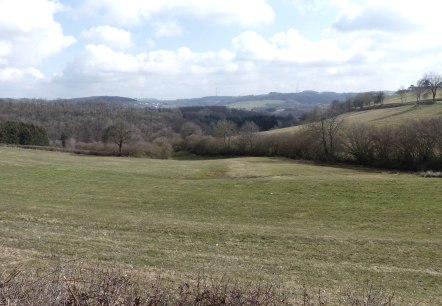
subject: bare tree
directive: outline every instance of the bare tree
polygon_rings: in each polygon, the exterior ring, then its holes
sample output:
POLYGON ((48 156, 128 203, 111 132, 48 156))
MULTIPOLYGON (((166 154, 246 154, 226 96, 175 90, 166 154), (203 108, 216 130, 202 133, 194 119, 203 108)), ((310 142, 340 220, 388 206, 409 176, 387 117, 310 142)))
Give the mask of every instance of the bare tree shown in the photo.
POLYGON ((122 122, 118 122, 118 123, 112 125, 106 128, 104 132, 103 138, 104 142, 108 142, 111 141, 115 143, 118 147, 120 157, 122 153, 123 144, 127 142, 130 138, 131 133, 132 133, 127 126, 127 125, 122 122))
POLYGON ((254 149, 256 141, 257 136, 256 133, 259 132, 259 127, 252 121, 247 121, 241 126, 240 133, 240 143, 244 146, 246 150, 250 150, 251 151, 254 149))
POLYGON ((422 80, 420 80, 415 87, 415 85, 411 85, 409 88, 410 91, 413 92, 414 95, 416 99, 416 105, 419 105, 420 99, 421 101, 421 96, 425 93, 426 89, 423 85, 422 82, 422 80))
POLYGON ((426 89, 431 91, 433 103, 437 102, 436 101, 436 98, 437 90, 442 87, 442 75, 438 74, 434 72, 429 72, 424 74, 423 78, 419 81, 423 86, 426 89))
POLYGON ((181 126, 181 134, 184 138, 193 135, 202 135, 202 131, 200 126, 195 123, 188 121, 181 126))
POLYGON ((341 118, 335 113, 328 109, 323 110, 318 118, 316 118, 317 121, 311 123, 309 127, 310 131, 320 140, 324 155, 325 159, 332 159, 335 157, 335 153, 337 142, 337 137, 338 133, 342 127, 343 123, 343 119, 341 118))
POLYGON ((405 86, 401 86, 396 92, 396 95, 397 93, 400 97, 402 105, 403 104, 407 102, 407 98, 408 90, 403 87, 405 86))
POLYGON ((223 139, 224 145, 228 148, 230 148, 231 140, 232 136, 236 135, 237 133, 237 127, 235 123, 229 120, 223 119, 224 120, 219 120, 216 124, 214 128, 214 135, 223 139))
POLYGON ((366 124, 355 124, 345 129, 345 139, 343 144, 349 154, 353 156, 358 162, 363 163, 369 163, 372 161, 374 153, 374 143, 372 135, 372 127, 366 124))
POLYGON ((377 103, 381 104, 382 105, 385 98, 385 93, 383 91, 379 91, 374 94, 374 102, 377 103))

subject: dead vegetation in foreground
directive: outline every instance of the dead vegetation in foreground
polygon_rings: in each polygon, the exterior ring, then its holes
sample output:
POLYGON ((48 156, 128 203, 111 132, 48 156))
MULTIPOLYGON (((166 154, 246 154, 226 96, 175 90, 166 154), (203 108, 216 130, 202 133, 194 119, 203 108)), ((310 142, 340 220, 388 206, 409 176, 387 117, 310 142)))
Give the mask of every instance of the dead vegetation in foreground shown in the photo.
MULTIPOLYGON (((193 280, 185 280, 178 284, 167 285, 159 276, 152 280, 143 279, 133 273, 127 273, 117 268, 86 267, 80 262, 75 261, 63 265, 59 265, 51 271, 43 271, 21 269, 17 268, 0 274, 0 305, 10 306, 21 305, 25 306, 56 305, 73 305, 77 306, 96 305, 108 306, 115 305, 131 305, 135 306, 148 305, 152 306, 169 305, 178 305, 182 306, 191 305, 207 306, 211 305, 250 306, 262 306, 297 305, 312 306, 335 305, 335 301, 331 304, 321 295, 321 291, 312 294, 304 287, 303 292, 297 294, 269 283, 259 283, 244 285, 235 284, 226 279, 200 278, 193 280)), ((358 288, 348 290, 339 297, 339 305, 368 306, 394 305, 393 300, 394 294, 383 289, 376 289, 368 282, 358 288)))

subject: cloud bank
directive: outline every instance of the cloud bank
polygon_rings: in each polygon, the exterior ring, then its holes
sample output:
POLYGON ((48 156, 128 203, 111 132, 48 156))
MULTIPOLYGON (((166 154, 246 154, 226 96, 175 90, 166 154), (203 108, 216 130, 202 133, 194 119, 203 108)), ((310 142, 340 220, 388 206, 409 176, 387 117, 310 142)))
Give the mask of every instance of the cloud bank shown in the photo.
POLYGON ((283 28, 280 23, 285 14, 271 0, 217 1, 201 0, 177 1, 106 0, 84 1, 69 5, 61 0, 16 0, 0 2, 0 89, 3 96, 66 97, 93 95, 121 95, 133 97, 176 98, 213 95, 218 87, 218 93, 231 95, 256 94, 272 91, 292 92, 301 89, 325 91, 339 91, 394 90, 403 85, 408 86, 427 71, 442 71, 442 41, 437 39, 442 23, 438 11, 429 9, 439 4, 434 0, 422 0, 418 6, 414 1, 342 0, 290 0, 284 8, 293 15, 283 28), (316 29, 317 35, 311 35, 311 29, 290 26, 290 20, 323 18, 333 11, 327 27, 316 29))

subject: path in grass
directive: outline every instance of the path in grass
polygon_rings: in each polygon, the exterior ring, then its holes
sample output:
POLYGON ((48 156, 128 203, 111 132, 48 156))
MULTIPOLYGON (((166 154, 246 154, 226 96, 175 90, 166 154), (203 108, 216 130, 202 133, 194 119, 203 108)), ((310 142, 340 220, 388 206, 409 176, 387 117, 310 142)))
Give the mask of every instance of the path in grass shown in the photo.
POLYGON ((442 302, 442 183, 440 179, 423 178, 410 174, 392 174, 301 164, 285 159, 261 158, 242 158, 211 160, 163 160, 78 156, 61 153, 0 148, 0 267, 19 263, 40 262, 54 258, 76 256, 85 260, 97 260, 132 266, 139 271, 160 271, 171 276, 206 274, 227 277, 244 281, 261 279, 282 282, 287 285, 321 287, 330 292, 369 279, 383 283, 408 301, 442 302))

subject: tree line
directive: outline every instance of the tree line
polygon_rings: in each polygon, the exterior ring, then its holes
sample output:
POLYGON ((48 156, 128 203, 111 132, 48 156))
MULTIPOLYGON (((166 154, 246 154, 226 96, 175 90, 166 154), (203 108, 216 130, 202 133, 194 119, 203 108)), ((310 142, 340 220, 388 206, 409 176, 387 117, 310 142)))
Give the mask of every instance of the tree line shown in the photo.
POLYGON ((0 100, 0 122, 21 122, 41 127, 45 130, 51 146, 72 149, 76 149, 103 154, 136 155, 145 155, 155 157, 169 157, 173 151, 181 151, 183 139, 187 136, 193 134, 214 135, 220 131, 216 123, 225 120, 233 122, 238 129, 246 123, 253 122, 257 130, 265 131, 275 127, 282 127, 291 125, 297 120, 291 116, 283 117, 273 116, 250 111, 231 109, 224 107, 187 107, 175 109, 157 109, 136 107, 115 103, 107 103, 100 101, 88 101, 72 103, 61 100, 56 101, 29 100, 20 102, 9 100, 0 100))
POLYGON ((363 123, 347 124, 339 117, 327 110, 319 120, 304 125, 292 132, 284 132, 268 134, 257 134, 251 129, 246 128, 226 141, 226 133, 216 137, 204 135, 192 135, 185 139, 186 150, 195 154, 212 155, 241 155, 264 156, 277 156, 298 159, 334 162, 339 162, 394 169, 421 170, 427 169, 438 170, 442 169, 442 117, 436 117, 411 120, 396 126, 389 126, 377 127, 363 123))
MULTIPOLYGON (((400 99, 400 104, 406 104, 404 103, 414 104, 417 106, 421 104, 432 104, 437 102, 437 93, 442 87, 442 75, 434 72, 427 72, 418 80, 407 88, 401 86, 395 93, 400 99), (408 98, 414 98, 409 101, 408 98)), ((369 109, 377 106, 382 107, 393 107, 397 105, 384 105, 384 101, 386 97, 386 93, 383 91, 373 91, 369 92, 362 92, 349 97, 343 101, 335 100, 330 104, 334 112, 343 113, 348 112, 348 111, 369 109)))

